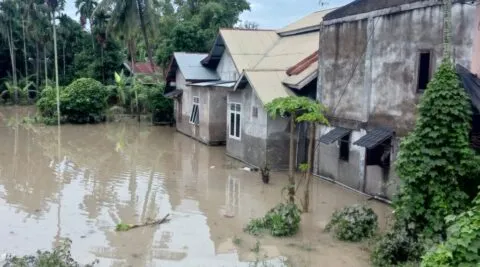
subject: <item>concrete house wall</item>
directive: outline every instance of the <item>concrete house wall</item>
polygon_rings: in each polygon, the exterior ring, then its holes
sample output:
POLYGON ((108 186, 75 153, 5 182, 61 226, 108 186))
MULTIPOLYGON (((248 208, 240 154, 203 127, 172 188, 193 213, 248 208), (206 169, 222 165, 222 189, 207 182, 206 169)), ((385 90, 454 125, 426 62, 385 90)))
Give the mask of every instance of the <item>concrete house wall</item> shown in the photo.
POLYGON ((227 107, 227 140, 226 153, 230 156, 251 165, 260 167, 264 165, 267 158, 267 127, 268 115, 264 109, 263 104, 249 85, 245 89, 232 92, 228 94, 228 104, 235 103, 241 104, 241 130, 240 139, 232 138, 229 134, 230 127, 229 110, 229 104, 227 107), (254 107, 258 107, 258 114, 257 118, 254 118, 252 112, 254 107))
MULTIPOLYGON (((317 97, 332 113, 330 119, 332 126, 353 129, 350 142, 350 157, 348 162, 340 161, 338 141, 331 145, 317 144, 314 170, 316 174, 332 179, 355 189, 371 194, 391 198, 395 192, 398 179, 395 174, 393 164, 386 176, 380 166, 365 166, 365 148, 351 145, 357 140, 366 134, 368 130, 378 126, 387 126, 393 128, 397 134, 392 140, 391 162, 394 162, 398 148, 399 139, 414 128, 416 108, 421 93, 417 93, 417 80, 419 53, 428 50, 432 53, 431 74, 441 63, 443 51, 443 8, 438 1, 418 1, 413 3, 325 21, 320 38, 319 75, 317 97)), ((472 33, 476 29, 475 18, 475 6, 456 2, 452 9, 452 55, 456 62, 469 67, 472 53, 472 33)), ((318 127, 317 138, 329 132, 330 127, 318 127)))

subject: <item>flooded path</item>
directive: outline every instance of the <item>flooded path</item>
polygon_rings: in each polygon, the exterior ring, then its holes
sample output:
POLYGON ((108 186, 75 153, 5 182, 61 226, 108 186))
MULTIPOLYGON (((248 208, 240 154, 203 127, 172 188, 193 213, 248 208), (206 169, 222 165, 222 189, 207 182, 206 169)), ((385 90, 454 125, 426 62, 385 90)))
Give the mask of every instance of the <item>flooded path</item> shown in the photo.
MULTIPOLYGON (((49 250, 62 238, 71 238, 73 257, 84 264, 99 258, 101 266, 253 266, 259 255, 267 260, 257 266, 368 266, 369 253, 365 250, 366 244, 350 244, 337 241, 322 231, 333 211, 346 205, 366 202, 365 198, 326 182, 314 180, 311 194, 312 212, 302 216, 301 231, 294 238, 277 239, 266 237, 259 238, 260 253, 251 252, 257 241, 255 237, 243 233, 243 228, 250 218, 259 217, 282 200, 281 188, 288 183, 285 174, 273 173, 270 185, 263 185, 258 174, 240 170, 241 164, 225 156, 223 147, 209 148, 176 132, 173 128, 152 126, 130 122, 94 125, 50 127, 22 122, 29 109, 2 108, 0 115, 0 253, 31 254, 38 249, 49 250), (167 214, 171 214, 169 223, 154 227, 146 227, 120 233, 114 231, 117 223, 142 223, 149 219, 161 218, 167 214)), ((369 202, 380 217, 380 224, 384 225, 391 209, 377 202, 369 202)))

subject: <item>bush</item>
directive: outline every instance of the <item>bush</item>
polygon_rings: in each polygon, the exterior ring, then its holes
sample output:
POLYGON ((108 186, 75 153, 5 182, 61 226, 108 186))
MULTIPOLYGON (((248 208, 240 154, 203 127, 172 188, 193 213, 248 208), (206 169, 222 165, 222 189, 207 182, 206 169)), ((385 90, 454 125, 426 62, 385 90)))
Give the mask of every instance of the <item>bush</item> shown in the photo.
POLYGON ((393 230, 382 236, 375 246, 372 253, 372 262, 373 266, 383 267, 398 266, 404 265, 410 262, 415 262, 422 255, 423 249, 422 245, 409 235, 405 229, 398 228, 393 230))
MULTIPOLYGON (((37 251, 36 255, 28 255, 23 257, 7 256, 6 261, 3 266, 6 267, 53 267, 51 266, 60 267, 76 267, 81 266, 71 256, 71 240, 67 239, 62 242, 63 243, 52 251, 37 251)), ((98 261, 92 263, 85 266, 94 266, 98 261)))
POLYGON ((57 108, 56 89, 49 86, 42 91, 39 99, 36 104, 39 112, 42 117, 45 118, 54 118, 56 123, 57 112, 57 108))
POLYGON ((82 78, 75 81, 65 88, 64 93, 64 98, 62 98, 62 115, 66 117, 69 122, 74 123, 95 123, 104 120, 105 114, 107 107, 107 101, 108 93, 104 86, 98 81, 88 78, 82 78))
POLYGON ((375 233, 378 227, 378 218, 374 211, 370 208, 362 205, 353 205, 353 206, 345 208, 339 211, 334 212, 330 221, 325 230, 329 231, 333 230, 337 238, 341 240, 357 242, 370 237, 375 233))
POLYGON ((457 216, 451 216, 447 217, 447 222, 454 223, 447 229, 447 241, 440 245, 434 250, 428 252, 423 258, 422 267, 451 266, 478 266, 480 263, 480 196, 474 201, 475 205, 472 209, 457 216))
POLYGON ((300 211, 296 205, 291 203, 285 204, 281 203, 274 208, 269 211, 263 218, 255 219, 251 220, 244 230, 249 233, 254 235, 258 235, 264 230, 268 230, 274 236, 280 237, 281 236, 291 236, 296 234, 299 229, 299 225, 301 220, 300 211))

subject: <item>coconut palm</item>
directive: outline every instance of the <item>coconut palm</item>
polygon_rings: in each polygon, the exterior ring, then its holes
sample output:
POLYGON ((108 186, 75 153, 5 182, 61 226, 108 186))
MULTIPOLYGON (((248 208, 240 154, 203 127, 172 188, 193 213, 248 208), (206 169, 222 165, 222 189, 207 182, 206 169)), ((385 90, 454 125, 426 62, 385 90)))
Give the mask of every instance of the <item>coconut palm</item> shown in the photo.
POLYGON ((152 19, 153 13, 153 7, 157 0, 102 0, 97 9, 111 11, 111 16, 110 25, 114 33, 126 40, 132 63, 135 61, 135 39, 138 26, 140 27, 147 49, 148 58, 153 72, 155 70, 152 52, 149 41, 146 24, 152 19))
POLYGON ((83 28, 85 26, 88 19, 90 26, 90 30, 92 33, 92 46, 94 49, 93 28, 93 18, 93 14, 98 4, 99 3, 95 0, 76 0, 75 2, 75 6, 77 9, 77 15, 80 15, 80 22, 83 28))
MULTIPOLYGON (((13 35, 13 30, 17 23, 15 14, 17 14, 18 10, 18 6, 16 2, 12 0, 5 0, 0 3, 0 37, 6 40, 8 44, 11 62, 12 75, 13 81, 13 86, 17 89, 17 75, 15 45, 13 35)), ((15 91, 15 104, 18 100, 18 91, 15 91)))

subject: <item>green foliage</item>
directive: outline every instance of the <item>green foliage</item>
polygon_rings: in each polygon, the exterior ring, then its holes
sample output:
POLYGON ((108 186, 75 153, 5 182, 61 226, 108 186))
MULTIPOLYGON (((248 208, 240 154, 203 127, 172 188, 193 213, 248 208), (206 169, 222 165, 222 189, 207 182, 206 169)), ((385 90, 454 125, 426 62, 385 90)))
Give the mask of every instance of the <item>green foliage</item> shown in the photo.
POLYGON ((423 251, 423 246, 408 234, 405 229, 395 229, 382 236, 376 243, 371 256, 373 266, 386 267, 401 266, 410 262, 414 262, 419 259, 423 251))
POLYGON ((121 231, 119 232, 127 231, 131 229, 131 225, 123 223, 120 223, 116 225, 116 231, 121 231))
POLYGON ((479 162, 470 146, 469 137, 471 118, 471 107, 464 89, 460 87, 460 83, 452 64, 448 62, 443 62, 429 85, 419 105, 419 114, 414 131, 402 142, 397 162, 397 172, 402 182, 398 199, 395 202, 397 222, 407 227, 409 232, 414 235, 421 235, 427 238, 438 238, 444 235, 446 229, 444 218, 451 214, 457 214, 467 207, 470 201, 474 197, 471 186, 475 189, 479 182, 478 170, 479 162))
POLYGON ((436 249, 428 252, 423 258, 422 265, 424 267, 449 266, 478 266, 480 263, 480 195, 474 202, 474 206, 469 210, 464 212, 457 216, 452 215, 446 218, 447 223, 451 223, 451 225, 447 231, 447 238, 445 242, 436 247, 436 249))
POLYGON ((246 225, 245 231, 251 234, 256 235, 260 234, 263 230, 267 230, 274 236, 280 237, 281 236, 290 236, 294 235, 298 232, 301 219, 300 215, 300 211, 296 205, 291 203, 285 204, 281 203, 274 208, 269 211, 263 218, 255 219, 251 220, 247 226, 246 225))
POLYGON ((65 116, 68 122, 75 123, 95 123, 104 120, 105 112, 107 108, 107 101, 108 93, 104 86, 98 81, 88 78, 82 78, 75 81, 64 89, 61 105, 61 110, 62 116, 65 116))
MULTIPOLYGON (((70 238, 62 241, 62 243, 52 251, 37 251, 36 255, 29 255, 21 257, 8 256, 3 266, 6 267, 68 267, 77 267, 82 266, 72 258, 71 253, 71 242, 70 238)), ((92 266, 99 262, 97 260, 92 263, 85 266, 87 267, 92 266)))
MULTIPOLYGON (((108 92, 100 82, 87 78, 83 78, 75 81, 67 87, 60 90, 60 110, 62 118, 62 122, 79 123, 95 123, 103 120, 107 106, 106 100, 108 96, 108 92)), ((56 104, 57 106, 56 91, 54 88, 48 87, 42 91, 40 99, 37 102, 37 106, 40 114, 45 124, 56 124, 57 115, 56 104)))
POLYGON ((288 97, 276 98, 271 102, 266 104, 266 109, 270 116, 274 119, 278 116, 289 116, 295 113, 297 122, 302 122, 304 121, 320 123, 324 124, 328 124, 328 120, 324 117, 325 109, 320 103, 311 99, 307 97, 290 96, 288 97))
POLYGON ((335 211, 330 221, 327 225, 325 230, 329 231, 333 230, 337 238, 341 240, 357 242, 374 235, 378 227, 378 218, 374 211, 370 208, 362 205, 355 205, 348 207, 346 207, 339 211, 335 211))
POLYGON ((302 172, 306 172, 310 169, 309 164, 305 163, 301 164, 300 163, 299 170, 302 172))

